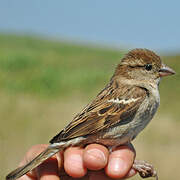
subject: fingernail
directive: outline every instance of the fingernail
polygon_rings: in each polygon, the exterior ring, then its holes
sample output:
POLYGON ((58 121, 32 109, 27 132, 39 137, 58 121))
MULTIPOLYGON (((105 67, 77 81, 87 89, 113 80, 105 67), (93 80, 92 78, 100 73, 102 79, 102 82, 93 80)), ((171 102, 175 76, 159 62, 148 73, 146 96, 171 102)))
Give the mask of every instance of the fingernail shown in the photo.
POLYGON ((88 155, 88 156, 92 158, 92 160, 96 160, 96 161, 100 160, 102 162, 103 160, 103 163, 107 163, 107 157, 106 159, 105 155, 101 150, 97 149, 91 149, 87 151, 88 155))
POLYGON ((71 176, 75 178, 79 178, 85 175, 86 173, 86 169, 83 165, 83 163, 82 156, 78 154, 72 154, 74 155, 70 155, 65 161, 64 166, 66 172, 71 176))
POLYGON ((113 157, 115 158, 110 158, 110 160, 108 164, 108 171, 115 176, 119 177, 120 176, 122 175, 120 174, 124 174, 124 170, 125 170, 127 165, 126 164, 124 160, 122 158, 118 157, 113 157))
POLYGON ((68 160, 69 160, 69 162, 73 163, 74 166, 74 163, 77 167, 82 166, 83 162, 82 164, 82 157, 78 154, 73 154, 75 155, 71 155, 68 160))

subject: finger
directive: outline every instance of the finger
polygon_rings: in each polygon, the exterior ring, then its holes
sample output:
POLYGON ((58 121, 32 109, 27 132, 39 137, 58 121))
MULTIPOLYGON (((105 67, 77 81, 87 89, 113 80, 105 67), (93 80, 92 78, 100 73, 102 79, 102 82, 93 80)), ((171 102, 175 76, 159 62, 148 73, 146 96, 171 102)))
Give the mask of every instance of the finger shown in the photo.
POLYGON ((94 171, 93 173, 93 171, 89 173, 89 180, 111 180, 113 179, 109 177, 103 172, 105 171, 94 171))
MULTIPOLYGON (((89 180, 103 180, 101 179, 106 180, 113 180, 113 179, 107 176, 104 172, 105 171, 93 171, 89 173, 89 180)), ((128 173, 128 175, 124 178, 129 178, 135 175, 136 173, 137 172, 133 169, 131 169, 128 173)))
POLYGON ((64 168, 67 174, 75 178, 79 178, 84 176, 86 174, 87 170, 84 165, 83 160, 83 149, 82 149, 78 147, 72 147, 65 150, 64 155, 64 168))
POLYGON ((84 151, 83 156, 83 160, 84 164, 88 169, 93 170, 99 170, 105 167, 107 164, 109 153, 107 148, 101 145, 97 144, 91 144, 87 146, 84 151))
POLYGON ((36 178, 32 177, 26 175, 24 175, 17 180, 34 180, 36 178))
POLYGON ((107 175, 112 178, 122 178, 126 176, 130 170, 134 161, 135 154, 131 147, 125 146, 120 146, 109 155, 108 165, 106 166, 105 170, 107 175))
POLYGON ((64 152, 60 151, 56 154, 54 155, 56 156, 58 163, 58 167, 59 171, 63 169, 63 161, 64 163, 63 157, 63 153, 64 152))
POLYGON ((131 168, 127 175, 124 177, 129 178, 137 174, 137 172, 132 168, 131 168))
POLYGON ((29 162, 33 159, 39 154, 43 151, 48 147, 48 144, 40 144, 32 146, 29 150, 25 155, 23 159, 20 163, 19 166, 22 166, 29 162))
MULTIPOLYGON (((22 161, 20 162, 19 167, 24 165, 31 161, 33 159, 44 150, 47 148, 48 144, 37 144, 39 145, 32 146, 29 150, 25 155, 22 161)), ((37 178, 37 175, 35 170, 33 170, 29 172, 25 175, 18 179, 21 180, 31 180, 37 178)))
POLYGON ((58 169, 58 162, 56 157, 54 156, 45 161, 36 168, 37 178, 40 180, 59 180, 58 169))

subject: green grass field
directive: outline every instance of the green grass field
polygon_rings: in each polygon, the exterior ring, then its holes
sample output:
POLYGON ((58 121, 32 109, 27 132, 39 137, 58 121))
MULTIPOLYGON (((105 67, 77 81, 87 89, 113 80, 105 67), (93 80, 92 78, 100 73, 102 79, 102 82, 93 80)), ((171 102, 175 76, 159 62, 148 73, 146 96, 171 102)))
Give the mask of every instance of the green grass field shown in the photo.
MULTIPOLYGON (((85 45, 78 45, 62 42, 46 40, 35 37, 8 35, 0 34, 0 119, 1 123, 0 130, 0 179, 3 179, 6 174, 11 170, 16 167, 25 152, 34 144, 47 143, 49 139, 67 124, 73 117, 78 112, 88 103, 92 100, 95 96, 104 86, 110 78, 116 65, 125 52, 112 49, 97 47, 92 47, 85 45)), ((175 180, 180 178, 178 171, 180 159, 180 143, 179 139, 180 135, 180 120, 179 122, 180 113, 179 109, 180 105, 180 82, 179 78, 180 68, 180 55, 176 54, 173 56, 162 57, 165 63, 174 68, 177 73, 176 76, 169 77, 163 80, 160 85, 161 103, 158 113, 149 126, 138 137, 134 142, 137 152, 137 158, 147 160, 155 166, 159 173, 160 179, 167 180, 171 179, 175 180)), ((137 176, 131 179, 141 179, 137 176)))

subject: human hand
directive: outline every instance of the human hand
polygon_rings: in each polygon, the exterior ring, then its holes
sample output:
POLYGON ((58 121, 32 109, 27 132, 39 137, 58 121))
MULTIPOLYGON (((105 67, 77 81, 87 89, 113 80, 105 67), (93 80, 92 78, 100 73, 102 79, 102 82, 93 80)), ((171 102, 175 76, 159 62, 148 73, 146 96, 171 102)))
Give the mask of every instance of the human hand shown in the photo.
MULTIPOLYGON (((120 179, 125 177, 127 178, 132 176, 136 174, 135 170, 131 168, 135 157, 135 153, 134 149, 130 146, 121 146, 117 148, 110 154, 107 148, 101 145, 97 144, 90 144, 84 148, 74 147, 67 148, 62 154, 62 152, 58 153, 44 162, 39 166, 32 171, 18 179, 21 180, 68 180, 72 179, 71 177, 75 178, 90 179, 97 180, 95 179, 108 180, 112 178, 120 179)), ((34 145, 26 154, 23 160, 21 161, 20 166, 24 165, 31 160, 41 152, 47 148, 48 144, 43 144, 39 145, 34 145)))

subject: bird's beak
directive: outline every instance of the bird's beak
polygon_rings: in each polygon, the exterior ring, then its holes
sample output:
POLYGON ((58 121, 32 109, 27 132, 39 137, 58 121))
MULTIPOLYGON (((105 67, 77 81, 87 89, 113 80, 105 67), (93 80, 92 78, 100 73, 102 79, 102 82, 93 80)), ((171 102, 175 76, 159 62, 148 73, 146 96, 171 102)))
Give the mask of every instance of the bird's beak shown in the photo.
POLYGON ((160 70, 159 71, 160 78, 161 77, 167 76, 175 74, 175 71, 164 64, 162 64, 162 66, 160 70))

